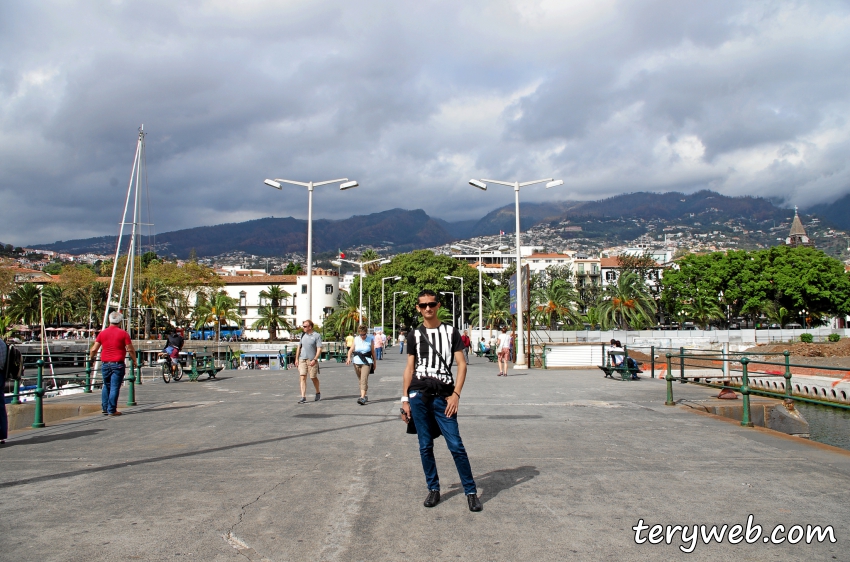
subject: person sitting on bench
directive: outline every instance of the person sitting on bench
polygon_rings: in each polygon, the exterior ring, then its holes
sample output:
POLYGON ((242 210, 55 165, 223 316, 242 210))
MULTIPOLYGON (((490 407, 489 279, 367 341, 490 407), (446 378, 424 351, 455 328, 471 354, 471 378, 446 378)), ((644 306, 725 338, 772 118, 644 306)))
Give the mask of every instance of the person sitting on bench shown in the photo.
POLYGON ((490 348, 486 343, 484 338, 482 337, 480 340, 479 345, 479 349, 481 353, 486 354, 490 352, 490 348))

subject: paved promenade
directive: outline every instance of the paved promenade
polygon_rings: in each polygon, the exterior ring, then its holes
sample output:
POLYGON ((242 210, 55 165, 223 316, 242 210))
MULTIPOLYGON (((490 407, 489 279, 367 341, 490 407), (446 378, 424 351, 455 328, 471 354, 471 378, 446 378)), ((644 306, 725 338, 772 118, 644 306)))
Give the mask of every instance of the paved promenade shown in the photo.
MULTIPOLYGON (((137 389, 138 407, 123 408, 124 416, 78 418, 40 430, 16 432, 0 452, 0 560, 19 560, 461 560, 848 560, 850 453, 664 405, 664 381, 621 382, 603 378, 599 371, 531 371, 500 379, 494 365, 474 359, 460 405, 460 424, 485 511, 469 513, 452 460, 441 438, 435 445, 443 488, 443 501, 431 510, 421 506, 426 493, 415 436, 406 435, 397 415, 403 362, 394 347, 371 378, 368 406, 357 405, 357 381, 350 366, 322 364, 322 402, 297 405, 298 383, 295 371, 225 371, 218 381, 149 383, 137 389), (776 525, 832 525, 837 543, 807 544, 698 544, 690 555, 679 551, 679 535, 669 544, 635 544, 633 528, 641 518, 648 525, 746 525, 749 513, 768 532, 776 525)), ((676 398, 703 399, 708 390, 676 383, 676 398)), ((70 400, 93 401, 91 396, 75 396, 70 400)))

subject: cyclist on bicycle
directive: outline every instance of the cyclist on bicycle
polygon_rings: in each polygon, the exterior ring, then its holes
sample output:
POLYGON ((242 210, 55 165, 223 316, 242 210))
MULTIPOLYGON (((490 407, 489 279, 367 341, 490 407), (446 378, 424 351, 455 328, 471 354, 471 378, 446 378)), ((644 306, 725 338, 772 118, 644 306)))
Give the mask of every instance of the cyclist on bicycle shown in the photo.
POLYGON ((167 345, 163 352, 168 356, 172 372, 174 371, 179 358, 179 354, 184 344, 184 339, 180 334, 175 331, 167 333, 167 345))

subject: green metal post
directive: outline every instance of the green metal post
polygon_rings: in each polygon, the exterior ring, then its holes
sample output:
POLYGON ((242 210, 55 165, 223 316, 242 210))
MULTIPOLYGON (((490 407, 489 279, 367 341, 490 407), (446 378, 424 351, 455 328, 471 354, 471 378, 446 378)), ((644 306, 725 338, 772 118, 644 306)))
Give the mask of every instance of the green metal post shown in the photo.
POLYGON ((37 362, 37 386, 35 390, 35 404, 34 421, 32 425, 33 428, 42 428, 46 426, 43 420, 43 397, 44 393, 43 384, 43 371, 44 361, 40 358, 37 362))
POLYGON ((687 382, 685 378, 684 359, 685 348, 680 346, 680 383, 684 384, 687 382))
POLYGON ((13 390, 12 399, 10 404, 19 404, 20 402, 19 396, 20 388, 20 380, 15 380, 13 384, 13 390))
POLYGON ((653 344, 651 347, 651 378, 655 378, 655 347, 653 344))
POLYGON ((741 426, 748 427, 753 427, 753 424, 751 420, 750 403, 750 390, 748 376, 748 365, 749 359, 746 357, 742 357, 740 361, 742 366, 742 384, 739 390, 741 392, 743 399, 743 410, 741 426))
POLYGON ((86 357, 86 366, 85 371, 86 375, 85 378, 85 382, 84 393, 92 393, 91 384, 91 378, 92 368, 90 358, 86 357))
POLYGON ((673 387, 672 383, 673 379, 672 372, 672 355, 669 353, 666 354, 667 364, 666 384, 667 390, 667 399, 664 405, 671 406, 675 404, 673 397, 673 387))
POLYGON ((784 350, 785 366, 785 371, 784 375, 785 381, 785 390, 786 398, 792 399, 792 389, 791 378, 792 376, 790 368, 790 353, 787 349, 785 352, 784 350))
MULTIPOLYGON (((135 373, 135 368, 131 364, 130 374, 125 378, 128 382, 128 396, 126 406, 133 406, 137 405, 135 399, 135 382, 136 378, 135 373)), ((138 352, 138 356, 140 356, 140 352, 138 352)))

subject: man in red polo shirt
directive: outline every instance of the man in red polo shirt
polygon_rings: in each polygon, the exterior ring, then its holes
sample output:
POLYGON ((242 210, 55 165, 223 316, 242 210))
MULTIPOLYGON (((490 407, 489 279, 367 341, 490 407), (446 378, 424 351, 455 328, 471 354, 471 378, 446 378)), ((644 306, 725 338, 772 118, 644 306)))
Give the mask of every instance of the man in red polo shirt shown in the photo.
POLYGON ((115 416, 122 415, 117 410, 117 403, 125 372, 125 358, 128 350, 130 354, 130 359, 134 369, 136 365, 136 353, 128 333, 119 327, 124 318, 120 312, 111 312, 109 316, 110 326, 101 332, 97 337, 90 351, 90 357, 94 362, 98 351, 102 348, 101 356, 103 381, 102 392, 102 414, 115 416))

